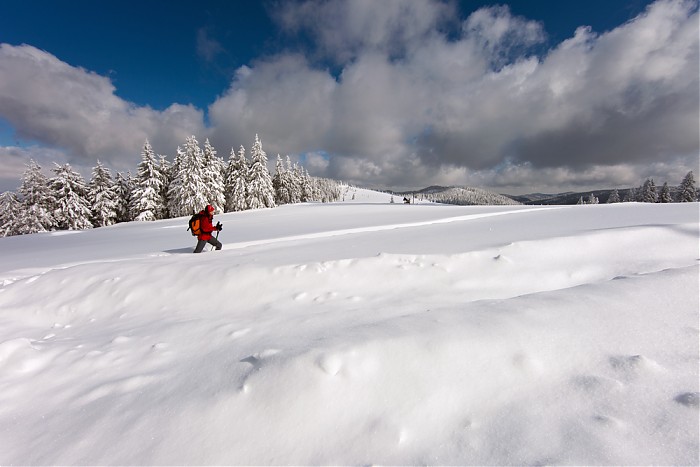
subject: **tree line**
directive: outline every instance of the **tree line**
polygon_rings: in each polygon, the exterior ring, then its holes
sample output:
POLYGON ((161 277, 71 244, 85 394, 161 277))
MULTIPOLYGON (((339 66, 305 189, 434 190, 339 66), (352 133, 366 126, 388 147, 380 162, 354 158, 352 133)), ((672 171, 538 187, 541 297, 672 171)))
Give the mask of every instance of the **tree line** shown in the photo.
MULTIPOLYGON (((623 198, 617 189, 613 189, 605 203, 635 202, 658 203, 693 202, 698 201, 698 191, 695 185, 694 173, 690 170, 683 179, 678 187, 670 187, 666 181, 659 190, 652 178, 646 179, 640 187, 628 189, 623 198)), ((585 200, 582 195, 579 199, 578 204, 599 204, 599 198, 592 193, 585 200)))
POLYGON ((271 175, 267 167, 268 159, 257 134, 248 159, 243 145, 237 152, 232 148, 227 163, 222 159, 207 139, 202 149, 195 136, 187 137, 183 146, 179 147, 172 163, 163 155, 156 155, 147 140, 144 144, 136 174, 118 172, 115 176, 98 161, 88 182, 68 164, 54 164, 53 177, 46 177, 33 159, 28 165, 17 193, 9 191, 0 195, 0 237, 58 230, 82 230, 131 221, 151 221, 190 215, 210 204, 219 212, 230 212, 273 207, 284 204, 312 201, 329 202, 338 200, 341 195, 341 184, 333 180, 313 177, 297 163, 292 163, 288 155, 284 161, 278 154, 275 175, 271 175))

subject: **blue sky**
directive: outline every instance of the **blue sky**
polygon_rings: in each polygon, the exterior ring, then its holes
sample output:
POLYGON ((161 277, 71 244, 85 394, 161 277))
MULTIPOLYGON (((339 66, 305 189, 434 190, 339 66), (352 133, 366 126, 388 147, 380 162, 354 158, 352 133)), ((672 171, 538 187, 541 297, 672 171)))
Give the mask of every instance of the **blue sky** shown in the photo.
POLYGON ((697 166, 698 139, 685 128, 648 135, 671 115, 686 121, 699 118, 687 101, 697 100, 697 41, 687 39, 697 28, 697 2, 679 0, 511 1, 506 4, 480 1, 445 2, 436 0, 326 1, 71 1, 2 0, 0 23, 0 82, 0 135, 0 189, 11 189, 29 156, 49 168, 54 160, 88 170, 100 158, 116 171, 135 167, 145 138, 149 139, 157 152, 171 156, 189 133, 211 141, 224 158, 232 147, 249 146, 258 132, 271 159, 278 153, 304 156, 312 173, 376 187, 421 187, 433 183, 475 185, 503 192, 551 191, 639 184, 647 176, 673 179, 697 166), (661 55, 674 56, 674 63, 662 64, 661 55), (695 77, 682 77, 684 69, 694 70, 695 77), (609 81, 609 75, 619 76, 619 83, 609 81), (688 137, 676 143, 679 131, 688 137))

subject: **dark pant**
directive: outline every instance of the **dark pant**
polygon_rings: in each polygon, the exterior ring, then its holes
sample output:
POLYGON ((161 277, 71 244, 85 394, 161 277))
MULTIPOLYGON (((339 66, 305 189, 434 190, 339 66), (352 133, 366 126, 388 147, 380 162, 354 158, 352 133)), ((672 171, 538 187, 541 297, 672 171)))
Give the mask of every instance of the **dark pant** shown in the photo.
POLYGON ((211 244, 211 245, 215 246, 216 250, 221 250, 222 246, 221 242, 217 241, 219 240, 214 237, 212 237, 208 240, 198 240, 198 242, 194 251, 194 253, 201 253, 207 243, 211 244))

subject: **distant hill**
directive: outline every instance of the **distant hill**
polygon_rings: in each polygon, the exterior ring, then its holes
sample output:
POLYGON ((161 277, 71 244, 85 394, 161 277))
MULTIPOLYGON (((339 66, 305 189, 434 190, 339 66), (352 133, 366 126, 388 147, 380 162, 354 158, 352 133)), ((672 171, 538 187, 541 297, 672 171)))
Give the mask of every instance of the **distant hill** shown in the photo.
MULTIPOLYGON (((613 190, 594 190, 592 191, 574 192, 570 191, 563 193, 552 194, 538 193, 533 193, 525 195, 513 196, 509 197, 523 204, 573 204, 577 204, 582 197, 586 201, 591 194, 597 198, 603 204, 607 202, 613 190)), ((617 189, 621 200, 629 193, 629 189, 617 189)))
MULTIPOLYGON (((595 190, 583 192, 568 192, 556 194, 549 194, 537 193, 514 196, 508 195, 511 198, 523 204, 530 205, 576 205, 582 197, 586 201, 592 193, 597 198, 601 204, 606 203, 613 189, 606 189, 604 190, 595 190)), ((618 189, 619 199, 624 199, 631 189, 618 189)))
POLYGON ((440 203, 460 205, 517 205, 522 203, 509 197, 500 194, 477 188, 469 187, 453 187, 432 186, 416 191, 396 193, 396 195, 423 200, 427 200, 440 203))
MULTIPOLYGON (((599 203, 603 204, 607 203, 609 196, 615 190, 611 189, 606 189, 602 190, 597 190, 581 192, 568 192, 556 194, 550 194, 536 193, 514 196, 516 195, 505 195, 523 204, 530 205, 575 205, 582 197, 585 201, 592 194, 599 199, 599 203)), ((623 200, 627 198, 631 189, 629 188, 618 188, 619 199, 623 200)), ((676 186, 669 186, 671 195, 675 200, 678 196, 680 189, 676 186)), ((661 193, 661 186, 656 186, 657 194, 661 193)))

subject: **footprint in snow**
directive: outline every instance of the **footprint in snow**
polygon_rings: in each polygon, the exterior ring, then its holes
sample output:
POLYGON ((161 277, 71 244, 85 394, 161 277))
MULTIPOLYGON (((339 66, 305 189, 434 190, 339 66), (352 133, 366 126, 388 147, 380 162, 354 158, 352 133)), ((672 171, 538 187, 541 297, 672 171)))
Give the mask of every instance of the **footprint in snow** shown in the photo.
POLYGON ((252 389, 249 381, 257 371, 259 371, 265 363, 265 360, 279 353, 281 350, 273 349, 268 349, 262 352, 250 355, 240 360, 241 363, 247 363, 253 366, 245 374, 239 384, 239 391, 243 393, 249 393, 252 389))
POLYGON ((619 419, 611 416, 601 415, 600 414, 593 416, 593 420, 599 424, 606 427, 619 429, 625 427, 625 423, 619 419))
POLYGON ((676 402, 687 407, 691 407, 697 409, 699 408, 700 404, 700 392, 688 392, 677 395, 674 399, 676 402))
POLYGON ((265 360, 279 353, 281 351, 276 349, 267 349, 259 353, 253 354, 239 361, 243 363, 248 363, 252 365, 255 369, 259 369, 261 367, 265 360))
POLYGON ((612 368, 620 374, 627 378, 633 378, 647 372, 656 372, 661 370, 662 368, 658 363, 642 355, 623 356, 613 356, 609 358, 609 362, 612 368))
POLYGON ((574 387, 587 393, 606 393, 619 390, 624 387, 623 383, 615 379, 600 376, 590 375, 579 375, 572 378, 571 382, 574 387))

